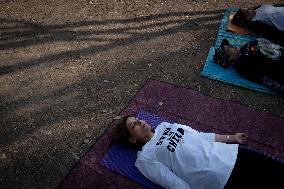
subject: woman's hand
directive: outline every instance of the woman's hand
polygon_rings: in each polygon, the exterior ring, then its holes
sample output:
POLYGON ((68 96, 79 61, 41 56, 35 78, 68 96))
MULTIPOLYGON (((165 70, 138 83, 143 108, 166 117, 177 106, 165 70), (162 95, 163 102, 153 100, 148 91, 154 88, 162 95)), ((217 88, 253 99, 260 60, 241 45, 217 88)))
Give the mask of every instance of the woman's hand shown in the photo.
POLYGON ((244 133, 235 133, 237 134, 233 135, 233 141, 231 142, 241 144, 246 144, 247 143, 248 135, 244 133))

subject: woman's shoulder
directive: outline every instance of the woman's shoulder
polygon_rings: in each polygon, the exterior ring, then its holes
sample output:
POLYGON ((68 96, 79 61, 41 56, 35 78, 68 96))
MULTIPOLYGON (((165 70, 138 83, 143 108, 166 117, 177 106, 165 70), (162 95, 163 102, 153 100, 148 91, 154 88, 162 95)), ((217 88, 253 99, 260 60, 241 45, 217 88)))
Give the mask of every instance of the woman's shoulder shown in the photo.
POLYGON ((156 155, 155 155, 157 150, 156 143, 155 141, 150 141, 148 142, 143 146, 141 151, 138 152, 137 157, 138 160, 145 160, 149 159, 153 160, 156 159, 156 155))

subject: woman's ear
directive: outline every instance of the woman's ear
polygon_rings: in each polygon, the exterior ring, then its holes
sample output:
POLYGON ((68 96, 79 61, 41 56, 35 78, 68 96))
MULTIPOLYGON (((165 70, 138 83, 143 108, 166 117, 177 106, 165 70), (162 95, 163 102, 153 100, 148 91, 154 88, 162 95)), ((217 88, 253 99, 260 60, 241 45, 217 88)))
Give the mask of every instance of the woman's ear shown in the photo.
POLYGON ((128 141, 131 143, 134 143, 132 144, 136 143, 136 139, 132 137, 130 137, 128 141))

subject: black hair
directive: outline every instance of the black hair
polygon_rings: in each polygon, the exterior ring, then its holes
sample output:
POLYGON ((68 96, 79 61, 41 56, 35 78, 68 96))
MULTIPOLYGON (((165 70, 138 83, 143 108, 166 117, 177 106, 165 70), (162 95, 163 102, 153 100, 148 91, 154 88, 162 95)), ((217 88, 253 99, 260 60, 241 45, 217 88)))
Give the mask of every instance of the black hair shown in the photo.
POLYGON ((230 65, 230 63, 228 57, 225 52, 224 47, 225 46, 230 46, 229 41, 227 39, 223 39, 220 46, 221 47, 215 48, 215 54, 213 56, 213 61, 216 65, 217 64, 221 65, 224 69, 228 69, 230 65))
POLYGON ((117 139, 118 142, 123 143, 128 143, 129 139, 131 136, 126 126, 126 122, 129 117, 133 117, 130 115, 126 115, 122 117, 119 122, 116 129, 117 139))

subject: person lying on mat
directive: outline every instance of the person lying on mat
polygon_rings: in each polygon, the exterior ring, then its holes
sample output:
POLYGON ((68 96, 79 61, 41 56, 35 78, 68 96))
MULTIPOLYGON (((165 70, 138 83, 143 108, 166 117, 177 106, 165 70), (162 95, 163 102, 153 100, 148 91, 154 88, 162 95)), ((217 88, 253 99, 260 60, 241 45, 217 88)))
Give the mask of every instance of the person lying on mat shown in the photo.
POLYGON ((188 126, 175 123, 170 123, 164 122, 158 125, 154 131, 151 130, 151 126, 144 121, 131 116, 124 116, 119 127, 120 140, 133 145, 142 146, 142 150, 138 152, 135 165, 144 176, 157 184, 165 188, 180 189, 213 189, 230 188, 235 185, 238 188, 246 188, 251 180, 250 174, 254 173, 254 178, 261 179, 264 177, 270 182, 274 180, 274 172, 280 169, 279 163, 262 155, 239 148, 239 144, 245 144, 248 139, 248 135, 244 133, 237 133, 233 135, 222 135, 210 133, 199 132, 188 126))
POLYGON ((232 20, 233 24, 247 28, 253 33, 254 33, 259 36, 266 38, 278 44, 284 45, 284 7, 275 7, 271 5, 267 4, 264 5, 259 7, 255 9, 253 8, 242 8, 237 11, 232 20))
POLYGON ((233 65, 237 72, 241 75, 247 79, 264 85, 279 93, 284 93, 284 48, 279 45, 274 44, 268 40, 263 38, 257 38, 257 39, 246 44, 239 48, 231 45, 227 39, 223 39, 220 47, 216 48, 213 58, 214 63, 218 64, 222 66, 226 69, 233 65))

